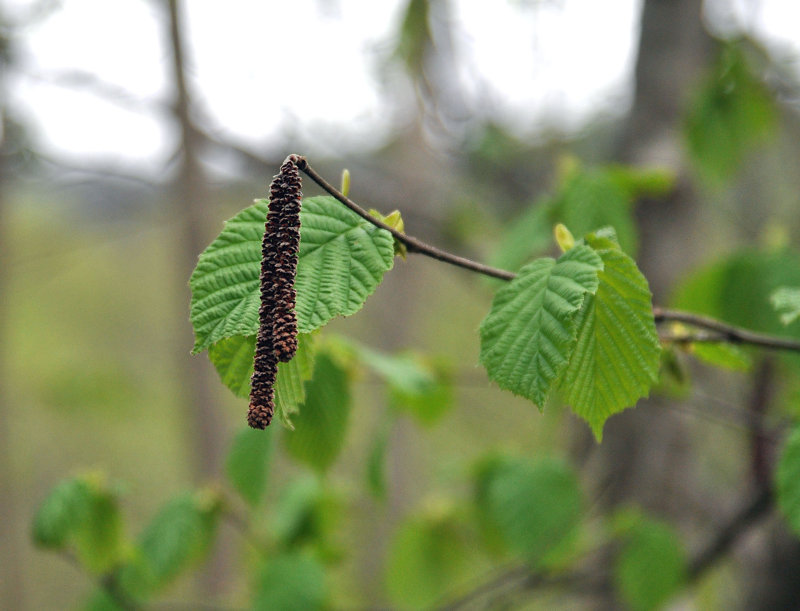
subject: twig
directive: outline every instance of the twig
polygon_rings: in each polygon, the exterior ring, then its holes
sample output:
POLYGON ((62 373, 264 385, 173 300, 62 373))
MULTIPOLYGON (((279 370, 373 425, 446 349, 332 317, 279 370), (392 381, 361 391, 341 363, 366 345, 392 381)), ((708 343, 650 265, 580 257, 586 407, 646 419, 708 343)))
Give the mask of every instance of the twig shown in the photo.
POLYGON ((656 323, 669 321, 680 322, 718 333, 722 336, 721 341, 737 344, 748 344, 772 349, 792 351, 800 351, 800 341, 754 332, 727 324, 712 318, 684 311, 654 307, 653 310, 656 323))
MULTIPOLYGON (((302 171, 320 187, 359 216, 376 226, 387 231, 410 252, 422 254, 447 263, 487 276, 508 281, 513 280, 517 275, 513 272, 493 267, 444 251, 399 231, 376 218, 347 197, 318 174, 309 164, 305 157, 296 154, 289 156, 302 171)), ((670 321, 681 322, 712 331, 719 335, 698 335, 696 340, 676 338, 669 340, 682 342, 697 341, 748 344, 777 350, 800 351, 800 342, 776 336, 758 333, 730 325, 711 318, 683 311, 654 307, 653 310, 656 323, 670 321)))
POLYGON ((330 184, 315 171, 302 156, 294 155, 293 158, 299 169, 303 172, 324 190, 351 210, 374 225, 387 231, 410 252, 419 253, 450 264, 491 277, 503 280, 511 280, 517 276, 512 272, 496 268, 441 250, 414 237, 398 231, 371 215, 330 184))

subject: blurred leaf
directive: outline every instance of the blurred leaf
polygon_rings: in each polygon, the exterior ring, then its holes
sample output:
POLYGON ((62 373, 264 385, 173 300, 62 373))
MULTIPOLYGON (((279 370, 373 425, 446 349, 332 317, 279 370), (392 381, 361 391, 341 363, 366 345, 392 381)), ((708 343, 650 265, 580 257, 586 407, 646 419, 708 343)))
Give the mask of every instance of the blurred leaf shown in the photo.
POLYGON ((62 548, 67 545, 69 537, 84 524, 90 512, 91 494, 88 484, 81 478, 71 478, 58 483, 42 503, 34 518, 32 536, 35 543, 40 546, 48 548, 62 548))
POLYGON ((326 596, 325 576, 323 569, 317 561, 308 555, 297 553, 284 553, 268 561, 262 569, 255 592, 252 608, 256 611, 310 611, 323 608, 326 596))
POLYGON ((686 115, 685 134, 689 153, 701 177, 712 185, 719 185, 733 176, 751 150, 774 133, 777 122, 777 110, 769 90, 748 62, 741 43, 732 42, 724 46, 712 72, 696 93, 686 115))
POLYGON ((385 380, 389 388, 389 396, 392 407, 410 413, 422 424, 431 425, 437 422, 452 405, 452 385, 443 365, 438 366, 429 359, 421 355, 409 352, 392 355, 376 351, 356 342, 345 340, 345 344, 358 358, 361 363, 385 380))
POLYGON ((667 524, 643 516, 633 522, 623 535, 624 544, 614 566, 614 582, 624 601, 634 611, 648 611, 660 608, 679 590, 686 581, 687 561, 685 552, 675 531, 667 524))
POLYGON ((735 371, 748 371, 752 366, 752 359, 750 355, 737 346, 731 344, 721 343, 696 342, 687 347, 687 351, 694 355, 700 360, 714 366, 735 371))
POLYGON ((515 465, 517 460, 506 456, 492 453, 484 457, 476 464, 473 475, 473 492, 474 506, 479 530, 484 547, 493 555, 500 556, 508 550, 504 533, 496 521, 490 500, 490 490, 493 481, 503 468, 515 465))
POLYGON ((780 313, 780 320, 785 325, 789 325, 800 317, 800 288, 788 287, 778 287, 770 296, 770 301, 776 311, 780 313))
POLYGON ((184 571, 202 561, 208 553, 216 533, 221 508, 219 499, 209 492, 200 491, 193 493, 184 493, 166 504, 145 528, 139 539, 137 562, 123 577, 126 589, 141 596, 164 587, 184 571))
POLYGON ((387 487, 386 478, 386 459, 389 437, 389 426, 382 426, 374 436, 367 460, 366 469, 366 476, 367 488, 374 498, 381 501, 385 500, 387 487))
POLYGON ((524 210, 519 216, 509 223, 509 228, 499 241, 499 245, 490 259, 490 264, 501 269, 517 270, 534 256, 540 254, 552 243, 552 223, 553 206, 547 197, 539 200, 524 210))
POLYGON ((273 447, 273 439, 274 432, 271 430, 263 431, 245 427, 238 432, 227 455, 226 466, 226 475, 234 488, 250 506, 257 506, 262 499, 266 490, 267 482, 268 468, 273 447))
POLYGON ((344 443, 351 408, 348 372, 338 365, 328 354, 323 352, 316 356, 313 377, 305 384, 306 398, 302 412, 295 418, 295 431, 284 435, 284 443, 291 456, 319 471, 326 471, 336 459, 344 443))
POLYGON ((76 531, 76 548, 80 559, 87 569, 96 574, 105 573, 119 563, 123 554, 122 522, 117 498, 113 493, 104 487, 92 486, 88 510, 83 527, 76 531))
POLYGON ((647 395, 651 387, 657 380, 660 362, 660 345, 654 322, 649 285, 633 260, 624 253, 610 240, 589 234, 585 239, 602 259, 603 269, 598 273, 599 285, 595 294, 588 294, 576 319, 577 340, 568 365, 561 380, 560 388, 574 412, 589 423, 597 439, 601 440, 604 423, 611 415, 634 405, 638 399, 647 395))
POLYGON ((394 606, 405 609, 416 609, 431 608, 436 601, 468 577, 471 564, 472 549, 468 545, 452 512, 444 509, 425 516, 413 518, 402 525, 395 534, 390 545, 384 573, 388 595, 394 606))
MULTIPOLYGON (((275 410, 278 418, 287 428, 294 429, 290 417, 298 411, 305 399, 304 382, 311 377, 313 366, 313 336, 309 334, 298 334, 298 348, 294 358, 287 363, 279 362, 275 388, 275 410)), ((223 383, 238 397, 247 398, 250 392, 250 379, 252 375, 255 347, 255 336, 235 336, 221 340, 209 347, 209 358, 216 369, 223 383)))
POLYGON ((779 458, 775 474, 777 504, 782 514, 795 534, 800 536, 800 428, 796 425, 784 445, 779 458))
POLYGON ((423 74, 425 57, 428 50, 433 45, 429 21, 430 4, 429 0, 408 0, 400 27, 398 42, 394 53, 403 63, 408 74, 416 79, 421 78, 423 74))
POLYGON ((477 501, 484 504, 482 511, 502 535, 508 547, 537 565, 547 562, 549 556, 561 546, 569 542, 581 520, 582 508, 582 495, 576 475, 572 470, 559 461, 548 459, 532 462, 522 459, 507 459, 496 462, 484 475, 483 490, 477 501))
POLYGON ((124 602, 116 600, 109 594, 107 590, 98 588, 90 596, 86 603, 80 607, 82 611, 125 611, 131 607, 130 603, 127 600, 124 602))
MULTIPOLYGON (((303 199, 301 215, 301 236, 297 274, 295 285, 297 293, 296 309, 299 332, 308 333, 324 325, 338 315, 350 315, 359 310, 393 264, 394 250, 393 237, 387 231, 379 229, 329 196, 303 199)), ((200 256, 190 280, 192 291, 191 316, 196 338, 193 352, 197 353, 224 338, 255 335, 258 329, 258 312, 260 304, 260 285, 261 245, 268 205, 267 200, 260 200, 227 221, 222 232, 200 256)))
POLYGON ((496 293, 489 313, 480 326, 481 349, 480 361, 486 368, 490 378, 502 388, 532 400, 541 410, 553 385, 566 368, 575 343, 576 326, 575 319, 588 294, 598 290, 598 272, 602 265, 600 258, 590 246, 579 245, 564 254, 556 261, 550 258, 537 259, 523 267, 516 278, 499 289, 496 293))
POLYGON ((288 485, 278 500, 273 523, 273 532, 282 550, 292 550, 313 547, 318 558, 332 561, 340 559, 341 554, 338 542, 339 527, 341 519, 342 504, 340 498, 332 492, 322 486, 316 477, 307 476, 299 478, 288 485))
POLYGON ((606 166, 605 170, 612 181, 625 192, 628 198, 634 200, 640 197, 653 197, 666 195, 674 188, 676 179, 674 172, 664 168, 640 168, 622 164, 606 166))
POLYGON ((631 211, 633 200, 631 194, 619 185, 619 177, 614 175, 606 168, 595 168, 583 169, 579 168, 569 174, 559 192, 553 199, 551 217, 553 221, 563 223, 576 235, 582 235, 609 226, 613 228, 623 250, 633 255, 637 249, 637 237, 631 211))
POLYGON ((788 329, 777 320, 768 298, 782 286, 800 286, 800 257, 793 251, 763 252, 752 249, 742 249, 718 261, 697 270, 684 278, 678 287, 673 302, 675 307, 721 319, 731 324, 762 332, 800 337, 800 329, 788 329))
POLYGON ((123 550, 122 527, 117 498, 101 475, 90 474, 61 481, 49 494, 34 517, 33 538, 35 543, 43 547, 60 549, 74 543, 77 557, 86 569, 97 574, 107 571, 120 561, 123 550))

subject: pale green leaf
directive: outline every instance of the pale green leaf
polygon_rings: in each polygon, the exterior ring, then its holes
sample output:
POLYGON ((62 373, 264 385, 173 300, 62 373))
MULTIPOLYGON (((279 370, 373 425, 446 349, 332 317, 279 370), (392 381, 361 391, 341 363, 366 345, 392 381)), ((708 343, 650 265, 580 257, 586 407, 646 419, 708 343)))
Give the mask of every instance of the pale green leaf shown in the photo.
POLYGON ((366 478, 367 488, 374 498, 385 501, 387 488, 386 475, 386 458, 388 449, 389 433, 389 426, 383 426, 377 432, 373 438, 366 464, 366 478))
POLYGON ((253 611, 312 611, 323 608, 326 596, 325 576, 323 569, 317 560, 308 555, 297 553, 286 553, 271 559, 262 569, 254 595, 252 607, 253 611))
POLYGON ((752 365, 752 360, 749 354, 737 346, 723 343, 716 343, 696 342, 687 347, 688 351, 700 360, 711 365, 736 371, 748 371, 752 365))
POLYGON ((780 313, 780 320, 785 325, 789 325, 800 317, 800 288, 792 287, 778 287, 770 296, 770 301, 776 311, 780 313))
MULTIPOLYGON (((301 332, 310 332, 322 326, 337 315, 351 315, 359 310, 393 264, 394 244, 391 234, 372 225, 330 197, 316 197, 303 200, 301 214, 301 238, 296 282, 298 327, 301 332)), ((258 312, 260 304, 260 284, 261 246, 268 204, 266 200, 260 200, 228 221, 220 234, 200 256, 190 281, 192 290, 191 319, 194 326, 196 339, 193 352, 198 352, 227 337, 256 335, 258 327, 258 312)))
POLYGON ((385 578, 388 594, 395 607, 403 609, 434 609, 434 603, 470 577, 472 550, 465 539, 455 516, 445 508, 441 510, 424 516, 412 518, 400 527, 393 537, 385 567, 385 578))
POLYGON ((589 235, 586 239, 602 258, 603 269, 599 274, 599 287, 594 295, 588 295, 576 320, 577 340, 572 356, 561 380, 561 390, 574 412, 588 422, 598 440, 602 439, 603 425, 609 416, 635 404, 638 399, 647 395, 658 376, 660 357, 660 346, 654 323, 650 291, 646 280, 632 260, 609 240, 589 235))
POLYGON ((509 459, 495 462, 490 470, 484 475, 483 491, 478 500, 484 504, 482 512, 502 536, 507 546, 536 564, 546 562, 549 555, 568 542, 580 521, 582 512, 582 494, 575 473, 561 462, 549 459, 536 462, 509 459))
POLYGON ((670 599, 685 582, 687 569, 687 558, 678 536, 670 526, 664 523, 642 517, 633 524, 623 536, 623 546, 615 562, 613 574, 616 587, 629 607, 635 611, 647 611, 659 609, 670 599))
POLYGON ((523 267, 516 278, 497 291, 489 313, 480 326, 481 348, 480 359, 492 379, 501 387, 530 399, 541 409, 554 383, 565 369, 575 342, 575 318, 587 295, 598 289, 598 271, 603 267, 600 257, 588 246, 578 245, 560 257, 558 261, 548 258, 538 259, 523 267))
POLYGON ((118 564, 123 554, 122 521, 117 496, 104 487, 91 486, 91 493, 87 516, 82 528, 78 529, 75 534, 75 544, 78 557, 87 569, 96 574, 103 574, 118 564))
POLYGON ((72 544, 79 560, 88 571, 95 573, 103 573, 115 565, 121 558, 123 545, 121 518, 116 494, 109 489, 102 475, 91 474, 62 481, 52 490, 35 515, 33 526, 33 539, 37 545, 50 548, 62 548, 72 544))
POLYGON ((227 478, 235 489, 249 505, 256 506, 262 499, 266 490, 268 467, 273 447, 273 430, 262 431, 246 427, 238 432, 228 453, 225 466, 227 478))
POLYGON ((169 583, 183 571, 201 561, 207 554, 216 532, 220 510, 219 501, 207 493, 198 492, 183 494, 166 504, 149 523, 141 535, 139 542, 139 563, 135 574, 127 576, 126 584, 132 591, 149 592, 159 589, 169 583))
POLYGON ((305 384, 306 398, 302 411, 294 418, 295 430, 284 435, 283 439, 290 455, 320 471, 325 471, 336 459, 344 443, 351 408, 348 372, 326 353, 319 353, 315 359, 313 377, 305 384))
POLYGON ((800 427, 795 427, 782 449, 775 473, 777 504, 782 514, 795 534, 800 535, 800 427))
POLYGON ((61 548, 66 545, 71 534, 83 525, 88 516, 91 502, 91 494, 88 484, 81 478, 72 478, 61 482, 52 490, 36 512, 33 523, 32 536, 35 543, 40 546, 50 548, 61 548))

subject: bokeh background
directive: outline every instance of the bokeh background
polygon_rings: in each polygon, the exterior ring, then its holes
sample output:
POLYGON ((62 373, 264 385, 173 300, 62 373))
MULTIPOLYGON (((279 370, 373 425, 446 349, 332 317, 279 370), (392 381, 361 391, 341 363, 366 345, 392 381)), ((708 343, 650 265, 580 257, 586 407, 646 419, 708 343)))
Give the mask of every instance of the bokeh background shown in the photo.
MULTIPOLYGON (((219 480, 226 450, 247 409, 223 387, 204 355, 191 357, 188 278, 199 254, 232 215, 264 193, 285 155, 299 152, 334 183, 344 166, 353 174, 351 196, 366 207, 402 211, 407 232, 455 252, 486 261, 502 246, 514 219, 545 193, 553 192, 565 164, 630 163, 665 170, 676 178, 669 194, 638 202, 639 262, 659 304, 668 305, 676 283, 689 269, 745 243, 798 241, 798 105, 800 101, 800 5, 790 0, 497 0, 301 0, 279 3, 237 0, 223 3, 144 0, 0 1, 0 469, 0 608, 61 609, 77 605, 94 583, 66 559, 34 549, 28 535, 35 508, 58 480, 75 472, 97 471, 125 484, 124 513, 133 533, 175 492, 219 480), (687 149, 687 118, 719 54, 732 40, 749 57, 758 81, 770 92, 777 127, 754 147, 723 186, 706 183, 687 149)), ((394 421, 388 446, 386 502, 355 492, 387 404, 383 389, 369 374, 358 379, 351 426, 344 452, 327 480, 349 492, 341 535, 347 553, 331 581, 348 609, 387 605, 383 568, 392 532, 412 513, 465 486, 464 468, 492 448, 574 457, 607 503, 630 499, 679 521, 691 547, 701 542, 750 476, 738 459, 748 432, 738 415, 750 390, 751 378, 701 371, 694 390, 678 402, 654 400, 611 420, 602 449, 593 445, 582 423, 558 411, 541 414, 530 404, 491 387, 478 363, 477 327, 491 303, 491 286, 466 272, 413 256, 397 265, 357 317, 334 322, 332 328, 380 351, 419 350, 445 363, 455 379, 453 408, 429 428, 403 414, 394 421)), ((774 566, 800 566, 797 546, 786 533, 745 540, 734 563, 717 574, 704 591, 732 589, 734 600, 776 589, 774 566)), ((234 572, 238 545, 234 529, 223 525, 220 544, 199 583, 187 577, 169 591, 169 600, 198 600, 201 588, 213 600, 244 605, 247 578, 234 572)), ((275 487, 309 475, 279 455, 273 470, 275 487)), ((531 608, 578 604, 545 599, 531 608)))

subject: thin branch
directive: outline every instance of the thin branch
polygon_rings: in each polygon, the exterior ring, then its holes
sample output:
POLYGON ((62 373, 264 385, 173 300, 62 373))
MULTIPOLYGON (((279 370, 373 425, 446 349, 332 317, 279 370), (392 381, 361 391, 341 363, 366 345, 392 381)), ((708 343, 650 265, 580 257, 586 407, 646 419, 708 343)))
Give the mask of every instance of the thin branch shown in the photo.
MULTIPOLYGON (((318 174, 308 163, 305 157, 295 154, 289 156, 305 174, 324 190, 355 213, 372 224, 387 231, 410 252, 422 254, 441 261, 487 276, 508 281, 512 280, 517 276, 513 272, 489 266, 442 250, 397 230, 376 218, 347 197, 318 174)), ((697 340, 688 339, 692 336, 672 338, 666 337, 671 341, 687 342, 692 341, 717 342, 725 342, 737 344, 748 344, 776 350, 800 351, 800 341, 755 332, 733 326, 711 318, 683 311, 654 307, 653 310, 656 323, 670 321, 681 322, 714 332, 718 335, 704 334, 697 335, 697 340)))
POLYGON ((800 351, 800 341, 754 332, 727 324, 715 319, 697 314, 683 311, 654 307, 653 312, 657 323, 669 321, 680 322, 718 333, 723 339, 719 341, 727 341, 728 343, 753 345, 771 349, 793 351, 800 351))
POLYGON ((507 281, 517 277, 513 272, 496 268, 441 250, 418 239, 398 231, 371 215, 330 184, 315 171, 303 156, 293 155, 293 160, 303 172, 324 190, 351 210, 374 225, 391 233, 396 240, 404 245, 409 252, 423 254, 432 258, 491 277, 507 281))

